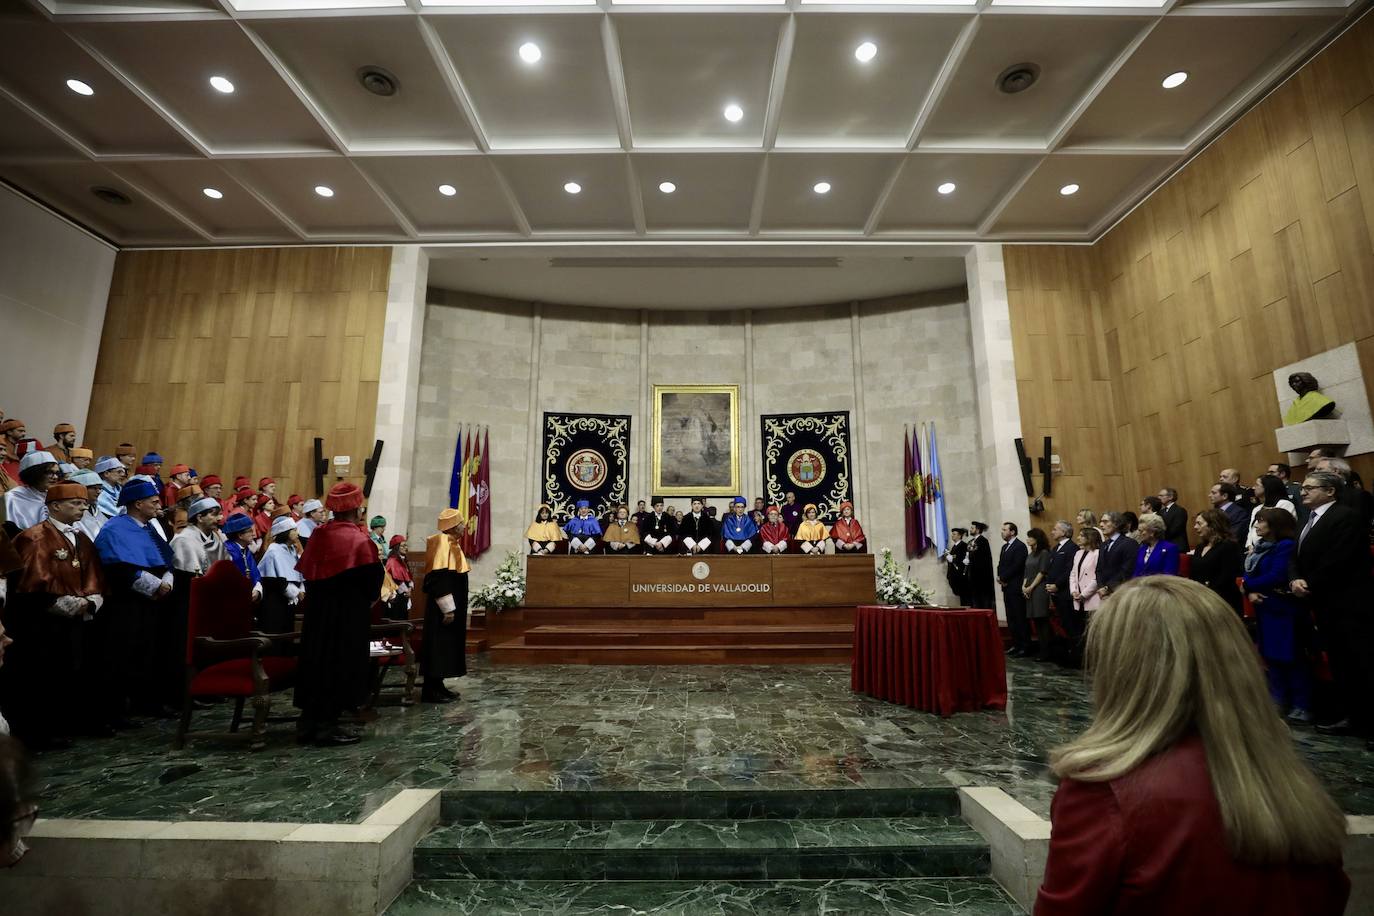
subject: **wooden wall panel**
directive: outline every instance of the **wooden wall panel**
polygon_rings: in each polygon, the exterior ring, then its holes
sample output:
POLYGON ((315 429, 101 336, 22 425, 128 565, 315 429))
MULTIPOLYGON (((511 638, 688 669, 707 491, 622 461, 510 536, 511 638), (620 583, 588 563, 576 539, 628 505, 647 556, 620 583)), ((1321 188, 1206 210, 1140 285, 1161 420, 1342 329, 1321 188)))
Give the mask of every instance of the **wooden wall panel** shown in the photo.
MULTIPOLYGON (((1281 423, 1271 379, 1272 369, 1352 341, 1357 343, 1370 396, 1374 402, 1374 66, 1374 16, 1368 15, 1243 118, 1092 247, 1007 246, 1005 256, 1023 430, 1029 445, 1052 432, 1066 466, 1045 517, 1061 517, 1084 505, 1135 509, 1140 496, 1173 485, 1189 510, 1205 506, 1205 493, 1223 466, 1236 466, 1249 478, 1281 456, 1274 447, 1272 430, 1281 423), (1076 404, 1099 376, 1111 388, 1094 414, 1076 404), (1098 344, 1103 375, 1096 375, 1090 344, 1098 344), (1084 426, 1065 430, 1067 416, 1084 426)), ((1374 455, 1352 460, 1366 481, 1374 481, 1374 455)))
POLYGON ((186 462, 203 474, 218 473, 230 484, 234 475, 275 477, 281 494, 314 495, 310 466, 314 436, 323 437, 327 455, 349 454, 360 482, 363 460, 371 454, 385 315, 390 252, 388 248, 328 247, 121 252, 117 259, 84 440, 100 454, 110 453, 120 441, 132 441, 141 451, 156 450, 171 463, 186 462))

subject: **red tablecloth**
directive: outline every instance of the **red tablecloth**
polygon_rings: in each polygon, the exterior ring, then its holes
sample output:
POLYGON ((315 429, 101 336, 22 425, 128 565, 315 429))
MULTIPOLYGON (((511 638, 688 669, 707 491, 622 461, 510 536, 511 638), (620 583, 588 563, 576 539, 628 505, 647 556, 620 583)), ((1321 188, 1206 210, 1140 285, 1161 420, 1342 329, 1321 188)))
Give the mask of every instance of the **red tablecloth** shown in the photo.
POLYGON ((852 690, 946 716, 955 712, 1005 707, 1007 699, 1005 660, 995 611, 975 609, 908 609, 860 605, 856 614, 851 682, 852 690))

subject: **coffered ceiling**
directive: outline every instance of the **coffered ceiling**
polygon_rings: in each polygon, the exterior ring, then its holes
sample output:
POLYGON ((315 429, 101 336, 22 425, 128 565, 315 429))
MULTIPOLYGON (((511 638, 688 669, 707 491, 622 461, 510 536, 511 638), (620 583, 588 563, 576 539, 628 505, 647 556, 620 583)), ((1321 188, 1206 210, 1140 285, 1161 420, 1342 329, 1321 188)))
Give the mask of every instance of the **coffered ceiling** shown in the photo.
POLYGON ((688 0, 238 0, 0 0, 0 178, 123 246, 336 242, 634 242, 1091 240, 1363 9, 1364 1, 938 0, 929 3, 688 0), (1004 92, 998 77, 1020 63, 1036 78, 1023 92, 1004 92), (396 88, 388 97, 365 90, 360 72, 383 69, 396 88), (1162 83, 1177 71, 1188 76, 1176 89, 1162 83), (228 94, 211 86, 211 76, 233 83, 228 94))

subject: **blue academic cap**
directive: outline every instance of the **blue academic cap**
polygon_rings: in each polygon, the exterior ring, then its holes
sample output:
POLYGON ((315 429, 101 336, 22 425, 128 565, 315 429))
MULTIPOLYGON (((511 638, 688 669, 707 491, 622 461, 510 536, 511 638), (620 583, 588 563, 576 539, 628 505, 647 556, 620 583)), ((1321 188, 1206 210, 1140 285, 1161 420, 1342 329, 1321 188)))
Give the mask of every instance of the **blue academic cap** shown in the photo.
POLYGON ((580 500, 576 502, 576 508, 590 508, 589 500, 580 500))
POLYGON ((245 514, 237 513, 228 518, 223 524, 223 530, 226 535, 232 535, 240 532, 253 526, 253 520, 245 514))
POLYGON ((748 505, 747 500, 742 496, 736 496, 731 502, 731 506, 738 505, 748 505))
POLYGON ((158 495, 158 491, 155 485, 147 479, 136 477, 125 483, 121 490, 118 501, 119 506, 128 506, 140 500, 158 495))
POLYGON ((144 455, 140 464, 161 464, 165 463, 163 458, 157 452, 150 452, 144 455))

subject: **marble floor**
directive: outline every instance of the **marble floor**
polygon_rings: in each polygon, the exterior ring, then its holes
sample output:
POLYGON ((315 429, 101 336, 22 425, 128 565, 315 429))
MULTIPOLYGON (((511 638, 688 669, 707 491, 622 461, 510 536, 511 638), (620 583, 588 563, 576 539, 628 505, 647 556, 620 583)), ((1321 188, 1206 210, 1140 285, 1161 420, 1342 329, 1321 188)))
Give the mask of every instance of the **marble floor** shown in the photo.
MULTIPOLYGON (((270 725, 268 749, 250 754, 242 736, 227 735, 230 706, 196 712, 195 728, 227 730, 195 737, 184 751, 171 751, 172 722, 158 722, 112 739, 86 740, 73 750, 40 755, 44 817, 353 822, 367 815, 400 788, 567 790, 893 788, 962 785, 998 786, 1046 818, 1054 788, 1045 765, 1047 749, 1079 732, 1089 720, 1089 701, 1082 675, 1031 661, 1009 659, 1010 703, 1007 711, 967 713, 945 719, 850 692, 848 666, 743 667, 495 667, 476 656, 468 678, 450 682, 464 697, 449 706, 382 707, 359 745, 336 749, 298 748, 289 722, 270 725)), ((1374 757, 1355 739, 1321 736, 1306 728, 1295 733, 1302 751, 1348 813, 1374 814, 1374 757)))

